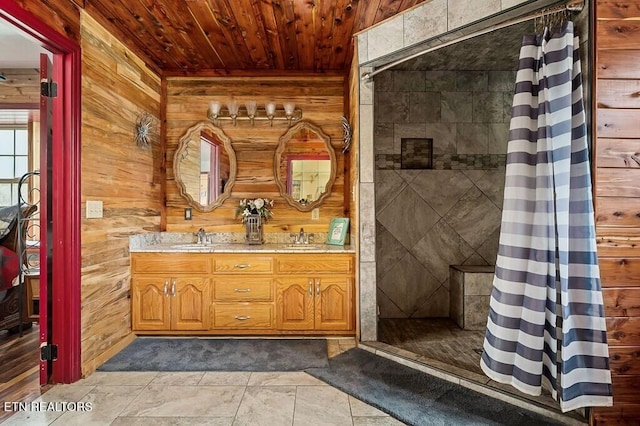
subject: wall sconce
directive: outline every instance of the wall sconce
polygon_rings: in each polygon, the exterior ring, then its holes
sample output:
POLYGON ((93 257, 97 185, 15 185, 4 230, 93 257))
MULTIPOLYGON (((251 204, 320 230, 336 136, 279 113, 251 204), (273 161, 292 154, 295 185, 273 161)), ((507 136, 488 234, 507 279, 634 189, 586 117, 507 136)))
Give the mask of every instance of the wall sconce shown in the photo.
POLYGON ((249 120, 253 126, 255 120, 269 120, 272 127, 274 120, 287 120, 290 127, 293 122, 302 119, 302 112, 300 108, 296 108, 295 103, 291 102, 284 102, 282 110, 278 110, 276 103, 271 101, 266 102, 264 106, 258 106, 257 101, 247 101, 244 106, 234 99, 232 99, 226 102, 226 109, 223 105, 221 101, 215 100, 210 102, 209 109, 207 114, 208 118, 216 124, 218 120, 232 120, 234 127, 238 120, 249 120))

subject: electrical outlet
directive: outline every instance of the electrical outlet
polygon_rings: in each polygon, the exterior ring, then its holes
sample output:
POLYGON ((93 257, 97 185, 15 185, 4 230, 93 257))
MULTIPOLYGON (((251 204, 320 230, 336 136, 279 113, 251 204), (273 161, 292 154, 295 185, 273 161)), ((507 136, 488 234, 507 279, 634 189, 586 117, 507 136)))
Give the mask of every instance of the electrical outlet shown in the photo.
POLYGON ((320 216, 320 213, 319 208, 316 208, 312 210, 312 220, 319 220, 320 216))
POLYGON ((184 219, 187 220, 192 220, 192 212, 191 208, 185 208, 184 211, 184 219))
POLYGON ((91 201, 87 200, 86 203, 86 218, 103 218, 103 202, 95 200, 91 201))

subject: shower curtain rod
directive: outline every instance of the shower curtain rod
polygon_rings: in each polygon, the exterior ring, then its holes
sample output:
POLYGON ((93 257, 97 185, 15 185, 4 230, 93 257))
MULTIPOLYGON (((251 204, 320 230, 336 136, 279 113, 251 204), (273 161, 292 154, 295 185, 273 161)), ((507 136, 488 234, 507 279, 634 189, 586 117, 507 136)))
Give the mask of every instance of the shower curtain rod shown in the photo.
POLYGON ((373 71, 361 74, 361 80, 365 81, 370 79, 377 74, 402 63, 447 46, 464 41, 498 30, 514 25, 544 16, 564 11, 578 12, 582 11, 584 4, 584 0, 578 0, 569 2, 562 6, 549 9, 499 24, 493 26, 461 37, 436 46, 431 47, 409 56, 395 61, 373 71))

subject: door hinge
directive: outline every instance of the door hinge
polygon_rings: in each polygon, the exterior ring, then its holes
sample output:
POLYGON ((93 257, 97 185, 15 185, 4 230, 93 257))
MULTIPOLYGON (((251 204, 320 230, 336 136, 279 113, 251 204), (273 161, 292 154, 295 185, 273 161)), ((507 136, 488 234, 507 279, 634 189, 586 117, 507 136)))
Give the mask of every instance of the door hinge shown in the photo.
POLYGON ((57 96, 57 83, 50 81, 45 80, 41 81, 41 93, 40 91, 41 96, 49 97, 52 98, 57 96))
POLYGON ((57 351, 57 345, 52 344, 50 345, 45 345, 40 347, 41 352, 40 353, 40 360, 43 361, 56 361, 58 356, 57 351))

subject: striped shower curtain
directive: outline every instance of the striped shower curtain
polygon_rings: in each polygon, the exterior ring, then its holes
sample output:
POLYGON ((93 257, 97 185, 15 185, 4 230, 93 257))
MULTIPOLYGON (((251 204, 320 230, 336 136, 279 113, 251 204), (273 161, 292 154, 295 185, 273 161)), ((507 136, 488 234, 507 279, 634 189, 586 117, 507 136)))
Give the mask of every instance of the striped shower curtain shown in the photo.
POLYGON ((582 93, 578 38, 573 36, 573 22, 567 22, 559 32, 553 34, 546 28, 543 35, 525 37, 521 49, 509 136, 502 224, 481 367, 487 376, 498 382, 510 384, 524 393, 538 395, 546 388, 559 402, 563 412, 583 407, 613 405, 605 322, 596 249, 593 205, 582 93))

